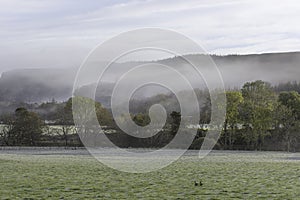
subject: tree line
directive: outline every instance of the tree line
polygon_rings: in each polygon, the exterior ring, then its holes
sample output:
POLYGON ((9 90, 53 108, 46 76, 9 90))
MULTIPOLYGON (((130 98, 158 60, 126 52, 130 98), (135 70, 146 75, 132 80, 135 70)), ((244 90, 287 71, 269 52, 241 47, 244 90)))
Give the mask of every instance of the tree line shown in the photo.
MULTIPOLYGON (((226 107, 226 116, 222 133, 215 147, 216 149, 237 150, 270 150, 299 151, 300 147, 299 143, 300 139, 300 96, 298 92, 292 90, 282 91, 266 82, 259 80, 245 83, 241 89, 230 90, 226 91, 227 106, 226 107)), ((48 111, 37 113, 23 107, 17 108, 14 113, 3 115, 1 116, 0 145, 7 146, 83 146, 74 126, 72 114, 72 98, 66 102, 58 103, 54 101, 42 104, 39 109, 43 108, 48 111), (50 123, 45 123, 45 115, 50 121, 50 123)), ((137 138, 128 135, 120 130, 115 123, 110 110, 106 109, 99 102, 94 102, 98 121, 108 129, 115 130, 111 133, 105 133, 114 143, 121 147, 162 147, 172 140, 176 133, 183 118, 178 110, 169 112, 167 122, 161 131, 151 138, 137 138)), ((201 107, 200 120, 197 130, 197 134, 190 148, 195 149, 199 149, 207 133, 207 129, 202 125, 209 124, 211 112, 211 102, 208 95, 206 100, 201 107)), ((138 126, 145 126, 151 122, 147 112, 141 112, 139 113, 132 113, 130 117, 138 126)), ((184 131, 189 132, 190 128, 187 125, 184 131)))
MULTIPOLYGON (((279 150, 294 151, 299 150, 300 132, 300 96, 298 92, 294 91, 283 91, 278 93, 273 89, 269 83, 258 80, 260 81, 248 82, 244 84, 241 90, 231 91, 226 92, 227 101, 226 116, 222 135, 218 142, 222 147, 224 149, 238 149, 261 150, 279 150)), ((209 109, 205 111, 209 113, 209 109)))

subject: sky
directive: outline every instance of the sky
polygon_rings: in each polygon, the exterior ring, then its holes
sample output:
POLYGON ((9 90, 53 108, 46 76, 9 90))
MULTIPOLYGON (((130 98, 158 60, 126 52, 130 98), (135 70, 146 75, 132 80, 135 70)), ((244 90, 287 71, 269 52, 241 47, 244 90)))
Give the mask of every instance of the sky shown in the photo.
POLYGON ((0 73, 11 69, 38 68, 78 67, 91 50, 100 43, 120 33, 134 29, 148 27, 166 28, 179 32, 194 40, 209 53, 216 54, 247 54, 271 52, 279 52, 300 51, 300 2, 296 0, 197 0, 155 0, 133 1, 122 0, 114 1, 105 0, 101 1, 90 0, 0 0, 0 73))

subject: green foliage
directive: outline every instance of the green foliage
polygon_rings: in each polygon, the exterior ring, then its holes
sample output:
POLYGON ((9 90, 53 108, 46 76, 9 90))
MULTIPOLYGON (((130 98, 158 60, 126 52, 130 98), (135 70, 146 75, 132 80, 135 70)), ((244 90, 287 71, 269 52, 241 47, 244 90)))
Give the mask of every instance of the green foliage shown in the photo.
POLYGON ((43 122, 37 114, 33 112, 31 112, 24 108, 20 108, 16 109, 14 119, 14 120, 10 122, 12 127, 8 134, 7 142, 9 146, 10 145, 17 146, 22 145, 29 146, 33 146, 37 145, 40 140, 42 133, 42 131, 44 124, 43 122))
POLYGON ((239 121, 239 114, 240 108, 243 102, 243 97, 241 93, 242 92, 234 91, 230 91, 226 92, 227 105, 226 110, 226 120, 230 127, 232 127, 236 126, 239 121))
POLYGON ((243 101, 243 97, 240 91, 229 91, 227 92, 226 93, 227 104, 226 109, 226 117, 224 125, 224 144, 226 147, 228 142, 229 148, 232 148, 233 143, 235 139, 235 135, 236 131, 238 128, 237 126, 240 121, 241 123, 240 116, 240 111, 243 101), (227 129, 230 128, 230 130, 227 129))
POLYGON ((279 103, 280 103, 291 109, 293 113, 297 120, 300 120, 300 97, 299 93, 295 92, 296 91, 293 91, 289 92, 281 92, 279 95, 278 99, 279 103))
POLYGON ((272 119, 274 107, 276 101, 275 94, 272 90, 270 84, 259 80, 259 81, 245 83, 242 89, 242 95, 244 99, 244 103, 242 107, 242 111, 241 115, 245 126, 248 127, 248 131, 245 135, 245 138, 248 144, 253 144, 255 149, 259 148, 263 145, 264 139, 268 134, 268 130, 270 130, 272 126, 272 119))
MULTIPOLYGON (((14 115, 1 115, 0 141, 0 145, 37 145, 42 136, 42 143, 45 144, 49 141, 59 142, 67 146, 71 144, 79 130, 74 127, 72 104, 75 102, 78 107, 76 116, 84 123, 92 126, 100 124, 102 128, 109 130, 113 130, 115 140, 122 146, 144 147, 142 145, 147 143, 148 147, 158 147, 163 146, 169 142, 177 132, 181 122, 186 132, 191 127, 195 128, 197 126, 202 128, 207 127, 211 120, 211 98, 206 90, 202 91, 195 89, 201 110, 200 115, 200 126, 195 122, 190 122, 186 119, 196 113, 191 112, 186 116, 181 117, 179 110, 175 105, 177 101, 174 95, 158 95, 150 99, 151 101, 144 105, 145 101, 133 100, 133 113, 126 115, 124 114, 119 116, 119 122, 126 124, 129 120, 133 120, 138 126, 146 126, 151 122, 147 112, 153 103, 161 103, 165 106, 168 114, 167 121, 160 133, 148 140, 136 140, 129 137, 125 137, 126 134, 117 126, 110 111, 102 106, 100 103, 88 98, 82 97, 77 97, 71 98, 66 102, 59 103, 54 101, 40 104, 14 104, 21 108, 17 109, 14 115), (44 127, 39 117, 41 116, 53 125, 59 126, 61 131, 44 128, 45 135, 41 135, 39 127, 44 127), (172 106, 166 106, 171 102, 172 106), (39 116, 32 112, 39 113, 39 116), (96 117, 91 115, 96 113, 96 117)), ((259 80, 245 83, 241 90, 226 91, 227 104, 225 121, 222 134, 218 142, 223 149, 236 149, 255 150, 259 149, 297 151, 300 149, 300 96, 298 92, 294 91, 286 91, 276 94, 270 84, 259 80)), ((204 133, 200 136, 196 135, 194 143, 198 147, 201 143, 200 138, 204 138, 206 134, 204 133)), ((216 96, 217 100, 216 108, 224 108, 222 101, 218 101, 218 96, 216 96)), ((182 91, 185 96, 191 95, 188 91, 182 91)), ((93 133, 98 134, 96 128, 93 133)), ((154 122, 156 118, 152 118, 154 122)))
POLYGON ((139 126, 145 126, 149 124, 150 123, 150 119, 149 115, 144 114, 140 113, 138 114, 137 114, 133 117, 133 121, 139 126))
POLYGON ((89 124, 89 123, 94 124, 99 123, 102 127, 103 125, 107 126, 111 126, 113 122, 112 116, 110 112, 107 109, 103 108, 101 104, 89 98, 79 96, 75 96, 77 97, 70 98, 67 103, 65 109, 72 111, 72 103, 76 102, 75 103, 76 108, 75 112, 77 113, 76 116, 80 118, 77 120, 82 120, 89 124), (94 122, 93 119, 92 113, 96 113, 96 115, 98 122, 94 122))
POLYGON ((283 92, 279 94, 278 103, 277 108, 274 114, 274 122, 275 130, 280 133, 281 138, 286 144, 286 150, 289 151, 292 149, 296 150, 295 149, 295 148, 300 137, 299 133, 300 123, 299 119, 300 115, 300 96, 297 92, 291 91, 293 92, 283 92))

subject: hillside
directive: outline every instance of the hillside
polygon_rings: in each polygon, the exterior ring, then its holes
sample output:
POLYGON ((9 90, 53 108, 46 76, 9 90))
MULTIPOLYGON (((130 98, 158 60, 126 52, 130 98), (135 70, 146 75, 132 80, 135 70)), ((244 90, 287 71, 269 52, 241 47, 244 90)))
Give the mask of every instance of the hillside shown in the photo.
MULTIPOLYGON (((51 69, 44 69, 21 69, 9 71, 2 73, 0 80, 0 102, 37 102, 48 101, 52 99, 61 100, 65 100, 71 96, 74 79, 76 75, 77 68, 51 69)), ((212 58, 218 67, 222 76, 226 87, 239 87, 245 82, 260 79, 276 84, 289 81, 299 80, 299 76, 300 52, 292 52, 288 53, 277 53, 250 55, 233 55, 221 56, 213 55, 212 58)), ((108 106, 110 92, 112 91, 113 83, 108 83, 106 89, 102 87, 97 93, 97 97, 101 102, 101 98, 108 106)), ((166 64, 177 69, 183 68, 181 60, 177 57, 156 61, 157 63, 166 64)), ((124 72, 133 65, 135 66, 145 62, 128 62, 114 65, 124 72)), ((189 54, 188 57, 198 63, 201 70, 208 70, 202 62, 201 58, 189 54)), ((120 77, 120 73, 112 70, 109 76, 112 82, 120 77)), ((155 93, 155 91, 147 89, 147 94, 140 93, 139 97, 148 96, 155 93)), ((195 87, 203 87, 196 84, 191 84, 195 87)), ((163 74, 161 78, 166 78, 163 74)))

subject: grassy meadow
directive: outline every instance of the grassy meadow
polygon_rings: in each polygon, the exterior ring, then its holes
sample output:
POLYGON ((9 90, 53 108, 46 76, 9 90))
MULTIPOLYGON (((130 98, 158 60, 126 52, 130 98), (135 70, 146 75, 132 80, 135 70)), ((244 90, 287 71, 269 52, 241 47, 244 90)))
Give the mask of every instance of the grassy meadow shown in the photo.
POLYGON ((185 156, 164 169, 146 174, 133 174, 116 171, 107 167, 88 155, 64 154, 27 154, 15 152, 14 153, 0 152, 0 199, 7 199, 279 199, 300 199, 300 154, 293 154, 270 152, 242 152, 238 153, 232 152, 214 152, 202 160, 198 159, 196 152, 185 156), (194 182, 202 180, 203 186, 195 186, 194 182))

